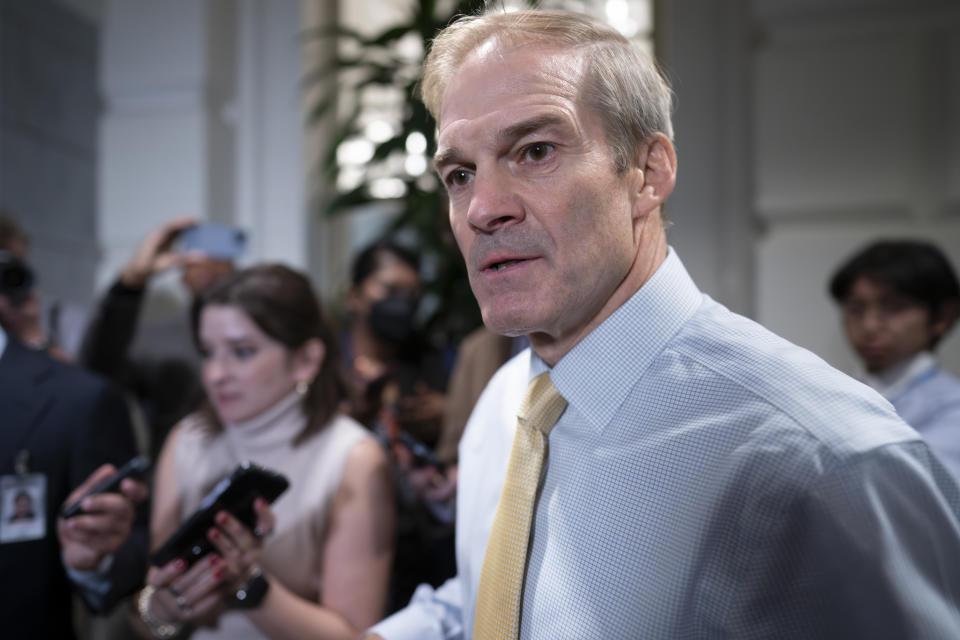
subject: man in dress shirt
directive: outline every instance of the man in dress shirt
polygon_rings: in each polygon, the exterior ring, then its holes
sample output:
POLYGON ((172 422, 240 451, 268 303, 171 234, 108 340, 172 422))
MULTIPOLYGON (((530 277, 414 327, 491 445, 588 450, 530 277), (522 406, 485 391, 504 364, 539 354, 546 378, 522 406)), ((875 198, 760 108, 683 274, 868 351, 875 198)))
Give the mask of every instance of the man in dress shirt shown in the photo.
POLYGON ((568 404, 552 431, 531 529, 521 599, 520 638, 960 638, 960 497, 956 484, 923 442, 875 392, 700 293, 665 236, 661 207, 673 189, 677 163, 671 139, 670 92, 648 58, 610 27, 570 14, 528 11, 463 18, 440 33, 430 50, 422 86, 425 102, 439 123, 436 167, 450 197, 450 220, 487 327, 506 335, 529 334, 532 347, 504 364, 482 395, 461 440, 457 524, 458 575, 436 590, 421 585, 409 606, 370 630, 386 639, 473 638, 474 611, 483 557, 511 447, 517 411, 529 380, 545 371, 568 404))
POLYGON ((891 402, 901 417, 922 435, 956 478, 960 478, 960 381, 939 366, 934 355, 937 346, 954 325, 960 312, 960 283, 946 256, 932 243, 913 240, 883 240, 871 244, 850 257, 836 272, 828 289, 841 308, 843 324, 848 340, 863 364, 863 380, 891 402))

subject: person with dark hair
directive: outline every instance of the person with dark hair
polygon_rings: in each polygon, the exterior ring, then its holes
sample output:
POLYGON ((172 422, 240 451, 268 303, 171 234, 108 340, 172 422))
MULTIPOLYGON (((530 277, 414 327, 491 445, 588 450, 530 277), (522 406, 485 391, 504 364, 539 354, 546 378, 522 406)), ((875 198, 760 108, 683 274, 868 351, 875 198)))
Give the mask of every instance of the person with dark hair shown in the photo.
POLYGON ((217 515, 217 526, 207 534, 217 551, 188 567, 179 559, 151 572, 137 602, 144 636, 167 637, 192 630, 191 638, 353 637, 383 613, 392 554, 393 506, 387 458, 375 439, 359 424, 338 412, 344 396, 335 340, 307 277, 282 265, 261 265, 235 272, 205 290, 198 299, 193 333, 202 359, 202 377, 207 396, 207 406, 185 418, 170 433, 158 463, 151 523, 151 548, 159 547, 194 511, 207 491, 246 459, 287 475, 291 487, 271 506, 257 499, 258 526, 251 531, 225 511, 217 515))
POLYGON ((419 258, 416 254, 402 246, 389 241, 380 241, 365 248, 355 256, 351 271, 351 285, 347 297, 348 325, 341 339, 344 360, 361 397, 356 417, 367 424, 372 424, 383 405, 384 395, 397 400, 389 409, 402 428, 429 446, 433 446, 439 434, 443 413, 448 371, 442 351, 430 344, 417 328, 417 312, 422 293, 419 258))
POLYGON ((445 502, 426 500, 419 496, 410 481, 421 467, 410 448, 411 438, 419 446, 431 451, 436 445, 441 431, 445 404, 448 370, 443 352, 431 344, 418 329, 416 316, 422 293, 419 257, 407 248, 386 239, 363 248, 354 258, 347 301, 348 321, 341 338, 344 361, 351 377, 354 417, 373 428, 391 454, 398 505, 396 556, 391 580, 390 610, 403 606, 420 582, 438 585, 455 573, 452 512, 445 502))
POLYGON ((30 493, 25 490, 19 490, 14 498, 14 509, 8 519, 9 522, 28 521, 33 521, 36 517, 36 512, 34 508, 33 501, 30 493))
POLYGON ((437 122, 435 169, 449 196, 449 219, 485 324, 497 334, 529 336, 531 346, 502 365, 481 394, 460 441, 456 517, 457 576, 436 589, 421 584, 408 606, 368 631, 387 640, 681 638, 794 639, 825 638, 960 638, 960 489, 927 445, 878 394, 750 320, 733 313, 700 291, 667 238, 662 209, 678 179, 669 86, 645 50, 600 20, 568 12, 495 9, 452 21, 431 42, 421 85, 425 105, 437 122))
POLYGON ((134 398, 146 424, 149 456, 156 459, 169 429, 202 402, 203 391, 198 372, 199 362, 190 340, 189 308, 178 301, 165 313, 152 318, 146 309, 150 301, 150 285, 161 273, 180 268, 180 280, 191 302, 214 281, 235 269, 232 260, 181 251, 177 242, 183 232, 198 223, 192 217, 178 217, 153 230, 145 236, 111 285, 100 298, 86 328, 77 359, 85 367, 114 381, 134 398))
MULTIPOLYGON (((30 238, 12 213, 0 208, 0 319, 10 333, 27 346, 45 351, 61 361, 69 361, 73 358, 64 348, 60 340, 65 328, 62 315, 66 306, 60 301, 45 300, 36 287, 34 270, 29 263, 30 238)), ((76 315, 78 310, 71 308, 71 315, 76 315)))
POLYGON ((829 282, 829 293, 840 306, 846 336, 863 365, 863 380, 889 400, 903 419, 917 430, 940 456, 956 477, 960 479, 960 381, 939 366, 934 355, 936 347, 953 326, 960 315, 960 285, 955 271, 942 251, 932 243, 913 240, 881 240, 861 249, 840 266, 829 282))

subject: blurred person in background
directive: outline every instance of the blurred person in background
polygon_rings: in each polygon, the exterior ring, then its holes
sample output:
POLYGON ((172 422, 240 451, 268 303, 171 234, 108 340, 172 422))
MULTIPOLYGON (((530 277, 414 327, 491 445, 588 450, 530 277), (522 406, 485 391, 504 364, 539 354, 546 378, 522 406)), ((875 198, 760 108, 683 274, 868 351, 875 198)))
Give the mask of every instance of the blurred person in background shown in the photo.
POLYGON ((136 520, 136 505, 147 498, 147 487, 141 482, 125 479, 117 492, 91 496, 82 503, 82 513, 67 520, 59 516, 63 507, 77 500, 135 454, 135 445, 127 408, 119 391, 102 379, 27 345, 6 329, 5 321, 0 320, 0 531, 0 565, 4 574, 0 587, 0 627, 3 637, 22 639, 73 638, 72 594, 78 593, 91 613, 106 614, 123 597, 142 583, 146 548, 145 517, 136 520), (25 519, 25 502, 30 501, 31 517, 25 519))
POLYGON ((445 500, 431 500, 418 496, 414 482, 427 461, 413 450, 431 457, 442 427, 448 374, 447 359, 441 349, 431 344, 418 327, 417 313, 422 293, 419 259, 415 253, 391 241, 380 241, 361 250, 353 260, 347 303, 347 324, 341 335, 341 349, 353 390, 354 417, 373 428, 390 452, 398 507, 396 557, 391 583, 390 609, 402 606, 421 582, 440 584, 455 573, 453 512, 445 500))
POLYGON ((436 448, 436 458, 442 464, 442 468, 428 464, 411 470, 409 474, 410 482, 418 496, 431 503, 444 505, 450 512, 454 512, 457 481, 459 443, 471 413, 482 392, 499 367, 529 346, 529 339, 525 335, 509 337, 497 334, 482 326, 466 336, 459 346, 448 386, 442 429, 436 448))
POLYGON ((154 460, 166 436, 172 426, 200 404, 204 394, 199 378, 199 360, 193 347, 190 332, 190 309, 176 309, 162 318, 151 318, 144 310, 150 282, 159 274, 175 268, 182 268, 181 281, 191 301, 219 278, 231 272, 235 266, 231 261, 180 251, 176 243, 183 231, 197 224, 194 218, 180 216, 149 233, 100 300, 87 328, 78 359, 86 367, 118 383, 134 397, 146 423, 149 454, 154 460))
POLYGON ((428 341, 418 329, 417 315, 422 289, 418 257, 411 250, 384 240, 367 247, 354 258, 347 301, 348 323, 340 338, 343 358, 362 400, 356 417, 371 425, 385 404, 384 397, 390 398, 386 407, 402 429, 429 446, 436 444, 442 421, 448 372, 443 352, 428 341))
POLYGON ((208 536, 218 551, 186 568, 176 560, 161 568, 152 568, 138 602, 144 636, 180 633, 195 638, 352 638, 384 612, 393 540, 393 499, 387 458, 377 441, 360 424, 338 412, 344 397, 335 342, 309 281, 301 274, 281 265, 262 265, 239 271, 215 283, 199 296, 194 334, 202 359, 202 376, 208 404, 182 421, 171 431, 158 464, 151 522, 151 548, 158 547, 193 513, 208 490, 246 459, 286 475, 291 487, 271 506, 257 500, 258 525, 252 532, 224 511, 208 536), (241 587, 247 596, 242 602, 235 595, 241 587))
POLYGON ((956 477, 960 480, 960 381, 939 366, 935 356, 936 347, 953 326, 960 314, 960 288, 956 273, 942 251, 931 243, 913 240, 882 240, 869 245, 846 260, 833 275, 829 285, 830 294, 840 306, 845 333, 863 368, 862 380, 879 392, 892 403, 901 417, 921 434, 956 477))
MULTIPOLYGON (((0 209, 0 270, 7 264, 12 266, 11 270, 3 269, 6 274, 0 284, 0 318, 9 332, 26 345, 36 349, 46 350, 55 358, 65 361, 72 359, 67 349, 63 347, 60 338, 65 329, 62 317, 66 306, 59 301, 46 300, 35 287, 35 273, 29 265, 30 238, 11 212, 0 209), (26 288, 16 298, 2 294, 7 285, 16 285, 20 278, 26 278, 26 288)), ((74 321, 82 314, 71 306, 69 312, 74 321)))

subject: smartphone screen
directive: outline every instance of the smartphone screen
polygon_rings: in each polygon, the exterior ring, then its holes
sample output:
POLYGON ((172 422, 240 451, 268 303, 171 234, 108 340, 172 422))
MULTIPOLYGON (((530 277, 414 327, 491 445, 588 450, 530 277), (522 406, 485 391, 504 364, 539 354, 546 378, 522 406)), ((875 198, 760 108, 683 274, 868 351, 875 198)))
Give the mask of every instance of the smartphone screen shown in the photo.
POLYGON ((242 230, 232 226, 210 223, 202 223, 183 230, 180 235, 180 249, 185 252, 196 251, 214 259, 234 261, 239 259, 245 252, 247 240, 246 233, 242 230))

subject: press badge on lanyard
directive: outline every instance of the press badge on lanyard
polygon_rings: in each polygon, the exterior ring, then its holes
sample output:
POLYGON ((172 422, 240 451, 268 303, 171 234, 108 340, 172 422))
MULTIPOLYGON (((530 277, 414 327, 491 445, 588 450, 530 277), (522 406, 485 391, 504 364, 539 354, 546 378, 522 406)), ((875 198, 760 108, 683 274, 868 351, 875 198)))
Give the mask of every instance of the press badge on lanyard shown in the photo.
POLYGON ((46 500, 47 480, 45 474, 29 473, 28 464, 29 453, 24 450, 18 454, 15 464, 15 475, 0 476, 0 544, 12 543, 42 539, 46 534, 46 500))

